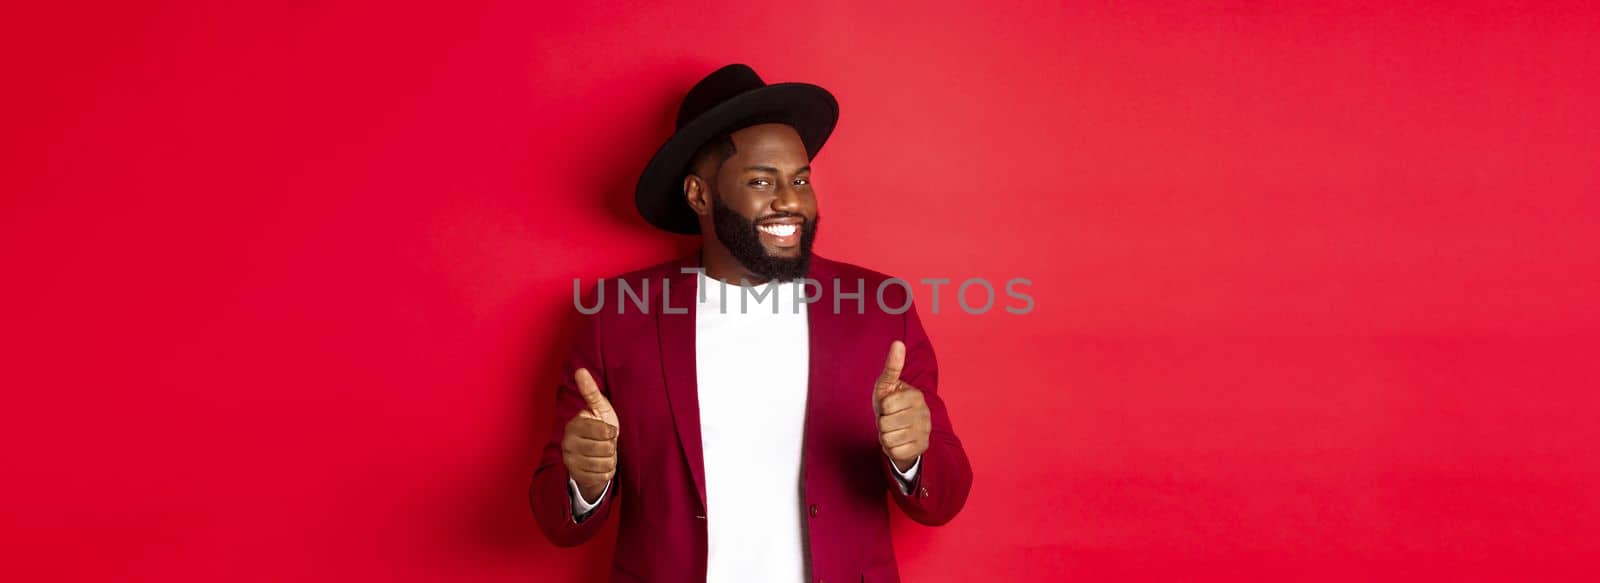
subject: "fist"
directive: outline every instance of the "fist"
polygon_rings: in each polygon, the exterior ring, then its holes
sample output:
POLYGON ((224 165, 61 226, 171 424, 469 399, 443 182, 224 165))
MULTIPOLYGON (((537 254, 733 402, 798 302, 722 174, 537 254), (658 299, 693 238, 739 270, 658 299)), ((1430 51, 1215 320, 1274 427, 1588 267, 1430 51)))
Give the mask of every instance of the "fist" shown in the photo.
POLYGON ((563 461, 571 477, 586 500, 595 500, 615 474, 617 463, 617 440, 620 425, 616 413, 587 370, 579 368, 575 374, 575 382, 588 407, 566 423, 562 445, 563 461))
POLYGON ((906 348, 901 341, 893 341, 883 371, 876 384, 874 398, 881 447, 901 472, 907 471, 912 465, 928 448, 931 431, 931 414, 921 391, 899 379, 904 363, 906 348))

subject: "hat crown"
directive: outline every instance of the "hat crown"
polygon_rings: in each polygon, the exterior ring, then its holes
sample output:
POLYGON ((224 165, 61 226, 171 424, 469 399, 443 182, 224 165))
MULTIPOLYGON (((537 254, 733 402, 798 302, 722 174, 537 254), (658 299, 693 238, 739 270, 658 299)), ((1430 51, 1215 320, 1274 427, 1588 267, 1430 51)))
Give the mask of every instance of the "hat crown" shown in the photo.
POLYGON ((681 129, 690 122, 716 106, 743 93, 766 86, 765 82, 760 78, 752 68, 744 64, 730 64, 713 72, 694 85, 685 96, 679 107, 676 122, 676 128, 681 129))
POLYGON ((814 84, 794 82, 767 84, 748 65, 736 63, 721 67, 700 80, 685 94, 678 108, 675 131, 650 159, 635 186, 635 204, 644 218, 653 225, 670 232, 687 234, 700 232, 699 218, 688 205, 683 192, 684 176, 696 153, 709 141, 724 133, 763 123, 784 123, 795 129, 809 156, 814 158, 835 127, 839 111, 837 100, 826 90, 814 84))

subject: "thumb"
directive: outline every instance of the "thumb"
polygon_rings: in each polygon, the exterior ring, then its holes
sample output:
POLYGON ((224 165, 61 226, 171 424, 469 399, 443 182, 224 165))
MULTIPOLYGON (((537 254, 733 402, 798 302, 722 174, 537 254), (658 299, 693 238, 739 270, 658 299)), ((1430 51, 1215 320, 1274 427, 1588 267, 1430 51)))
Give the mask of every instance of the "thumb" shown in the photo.
POLYGON ((899 385, 899 378, 903 368, 906 352, 906 348, 902 341, 892 341, 883 370, 876 383, 875 392, 878 400, 895 391, 899 385))
POLYGON ((589 372, 583 368, 579 368, 574 375, 580 393, 585 401, 590 412, 597 416, 603 417, 606 413, 612 413, 612 407, 608 400, 601 392, 589 372))

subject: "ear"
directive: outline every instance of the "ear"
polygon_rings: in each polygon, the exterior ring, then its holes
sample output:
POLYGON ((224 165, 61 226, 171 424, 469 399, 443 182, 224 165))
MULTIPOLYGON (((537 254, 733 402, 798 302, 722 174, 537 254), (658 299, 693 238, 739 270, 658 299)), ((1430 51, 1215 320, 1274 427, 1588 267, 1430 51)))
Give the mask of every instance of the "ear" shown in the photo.
POLYGON ((710 198, 711 194, 705 181, 695 174, 690 174, 684 177, 683 190, 686 201, 690 207, 697 215, 706 216, 710 214, 712 204, 710 198))

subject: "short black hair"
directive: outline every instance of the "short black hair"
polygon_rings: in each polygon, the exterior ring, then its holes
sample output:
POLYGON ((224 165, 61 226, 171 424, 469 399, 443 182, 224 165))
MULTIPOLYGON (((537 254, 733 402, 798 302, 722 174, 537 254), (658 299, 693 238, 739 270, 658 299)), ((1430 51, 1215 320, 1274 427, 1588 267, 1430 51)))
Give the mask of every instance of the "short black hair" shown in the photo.
MULTIPOLYGON (((738 152, 731 138, 731 132, 737 130, 725 130, 715 135, 699 148, 691 159, 690 165, 686 172, 686 176, 693 173, 709 160, 714 160, 714 165, 711 171, 714 175, 725 162, 738 152)), ((701 177, 708 180, 710 177, 701 177)))
MULTIPOLYGON (((745 118, 712 136, 696 151, 684 173, 683 177, 694 174, 696 169, 708 160, 714 160, 713 173, 719 170, 724 163, 738 152, 731 138, 732 133, 751 126, 769 123, 779 123, 795 127, 789 116, 781 112, 759 114, 745 118)), ((711 177, 701 177, 707 180, 711 177)))

